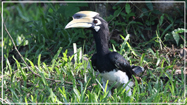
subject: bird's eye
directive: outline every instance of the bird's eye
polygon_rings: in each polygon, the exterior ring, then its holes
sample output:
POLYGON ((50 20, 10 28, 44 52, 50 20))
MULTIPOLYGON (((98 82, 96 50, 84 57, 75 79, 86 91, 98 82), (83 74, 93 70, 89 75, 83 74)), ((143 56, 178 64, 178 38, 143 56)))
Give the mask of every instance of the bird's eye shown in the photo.
POLYGON ((98 19, 94 19, 93 22, 94 26, 100 26, 102 24, 100 20, 98 19))
POLYGON ((94 20, 93 23, 96 24, 99 22, 96 20, 94 20))

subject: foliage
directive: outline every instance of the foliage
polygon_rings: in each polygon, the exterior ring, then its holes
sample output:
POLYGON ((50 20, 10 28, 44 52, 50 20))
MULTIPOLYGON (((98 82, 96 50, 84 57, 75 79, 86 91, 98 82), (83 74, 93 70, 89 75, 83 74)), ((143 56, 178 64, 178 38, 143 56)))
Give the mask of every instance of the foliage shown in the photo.
POLYGON ((178 35, 185 32, 187 32, 187 30, 182 28, 179 28, 174 30, 170 33, 167 33, 164 38, 166 41, 170 39, 171 39, 171 37, 174 39, 177 45, 179 44, 180 38, 180 36, 184 43, 185 39, 183 35, 178 35))
MULTIPOLYGON (((62 54, 65 55, 61 58, 57 58, 59 53, 57 53, 50 64, 48 65, 41 61, 41 55, 37 58, 38 65, 34 65, 32 61, 27 60, 31 66, 33 70, 42 76, 42 78, 33 76, 24 65, 16 60, 17 67, 16 71, 12 71, 11 75, 7 72, 3 75, 8 75, 4 79, 4 88, 6 88, 3 93, 4 99, 11 102, 18 103, 24 102, 25 103, 57 103, 71 102, 74 103, 90 103, 94 102, 99 103, 128 102, 171 102, 182 102, 181 97, 184 93, 183 92, 183 87, 184 81, 182 81, 178 78, 173 78, 173 74, 168 74, 165 70, 173 67, 169 63, 163 67, 163 64, 166 59, 158 54, 153 54, 158 57, 153 58, 153 61, 157 59, 157 65, 154 67, 155 71, 148 70, 146 75, 142 79, 142 83, 140 84, 135 80, 135 85, 133 89, 133 94, 131 98, 125 95, 124 88, 120 87, 115 89, 112 97, 107 97, 108 92, 102 91, 101 80, 100 76, 96 77, 91 68, 87 68, 89 62, 83 60, 79 62, 74 64, 71 62, 72 58, 67 56, 67 51, 62 54), (170 78, 166 84, 160 77, 165 75, 170 78), (54 82, 44 79, 49 78, 57 80, 60 80, 60 82, 54 82), (64 81, 70 81, 73 84, 68 84, 64 81), (157 76, 160 71, 161 69, 161 75, 157 76), (12 97, 12 101, 10 98, 8 97, 12 97), (159 68, 159 63, 161 65, 159 68), (162 62, 158 62, 159 61, 164 61, 162 62), (97 84, 99 85, 92 85, 97 84)), ((4 69, 7 71, 8 69, 12 69, 16 68, 10 65, 4 69)), ((181 74, 182 80, 184 80, 183 74, 181 74)), ((60 48, 58 52, 60 53, 60 48)), ((7 63, 9 62, 7 59, 7 63)))
MULTIPOLYGON (((14 11, 6 11, 4 17, 8 19, 9 23, 13 20, 17 20, 15 24, 23 24, 15 30, 17 30, 17 34, 11 30, 10 29, 10 33, 14 35, 16 34, 17 35, 12 37, 17 40, 16 41, 18 46, 23 46, 28 45, 31 50, 28 52, 34 52, 34 54, 31 54, 37 57, 40 53, 44 56, 51 57, 51 58, 55 55, 53 54, 51 55, 52 52, 56 52, 59 47, 63 47, 65 49, 70 48, 72 44, 78 42, 76 43, 81 44, 84 42, 80 42, 79 39, 78 35, 82 35, 81 38, 85 38, 84 34, 80 34, 83 33, 83 30, 78 30, 71 32, 66 31, 68 30, 64 30, 64 26, 67 24, 69 17, 73 15, 75 12, 79 11, 79 6, 83 7, 88 5, 84 4, 79 4, 75 3, 77 4, 70 4, 62 6, 58 5, 48 4, 46 4, 45 8, 39 5, 42 5, 40 4, 35 4, 31 5, 31 6, 27 4, 23 5, 18 5, 15 7, 17 10, 15 14, 18 14, 18 16, 14 18, 20 18, 18 19, 11 19, 14 16, 8 16, 14 11), (29 8, 28 9, 27 13, 25 8, 29 8), (67 12, 62 12, 65 10, 67 12), (7 17, 11 17, 11 18, 7 18, 7 17), (30 16, 28 17, 25 16, 30 16), (70 33, 75 33, 73 34, 70 33)), ((5 35, 5 39, 4 43, 5 47, 5 52, 7 53, 11 52, 7 49, 11 49, 13 47, 10 41, 6 41, 7 37, 8 37, 6 33, 4 31, 5 35)), ((9 24, 7 27, 10 28, 9 24)))
MULTIPOLYGON (((185 27, 183 22, 179 22, 178 17, 184 17, 184 15, 181 15, 181 11, 180 15, 173 18, 167 14, 153 9, 153 7, 152 3, 145 3, 147 7, 139 8, 133 5, 127 3, 124 5, 117 4, 113 6, 114 12, 114 14, 106 18, 112 26, 110 30, 115 31, 114 29, 118 29, 118 31, 123 32, 122 35, 125 36, 128 34, 132 35, 131 36, 131 40, 136 42, 138 38, 138 40, 142 41, 142 47, 150 47, 153 43, 155 47, 160 47, 161 43, 168 46, 171 45, 170 43, 176 42, 175 46, 183 46, 184 40, 184 35, 185 29, 181 27, 185 27), (137 16, 138 12, 139 13, 141 14, 137 16), (146 42, 150 39, 149 43, 146 42), (139 9, 139 12, 135 11, 139 9), (178 40, 183 40, 181 41, 178 40)), ((109 41, 113 44, 117 44, 114 40, 109 41)), ((120 47, 116 48, 119 49, 119 48, 120 47)))

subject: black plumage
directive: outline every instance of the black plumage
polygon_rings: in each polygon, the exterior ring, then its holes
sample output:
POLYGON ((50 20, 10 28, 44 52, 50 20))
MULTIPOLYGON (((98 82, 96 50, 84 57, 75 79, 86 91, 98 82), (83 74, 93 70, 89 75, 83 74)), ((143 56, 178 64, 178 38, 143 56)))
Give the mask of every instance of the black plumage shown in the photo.
MULTIPOLYGON (((109 85, 111 85, 115 82, 117 82, 118 83, 114 86, 116 87, 120 84, 122 84, 125 86, 128 82, 129 84, 130 77, 131 79, 133 74, 134 75, 138 74, 143 71, 143 68, 138 66, 130 66, 130 65, 126 59, 123 56, 116 52, 112 52, 109 50, 108 43, 108 39, 110 32, 109 34, 108 24, 104 19, 100 17, 98 13, 90 11, 82 11, 77 13, 72 17, 76 17, 65 27, 68 28, 73 28, 78 27, 89 28, 93 31, 93 35, 96 43, 96 47, 97 53, 92 56, 91 60, 93 69, 100 72, 102 77, 103 77, 103 86, 105 89, 105 84, 108 79, 109 81, 109 85), (77 25, 74 24, 78 23, 77 24, 77 25)), ((129 85, 124 88, 128 91, 130 91, 128 93, 129 97, 131 94, 131 90, 129 85)))
POLYGON ((107 72, 114 70, 114 69, 119 70, 126 72, 129 78, 131 78, 133 73, 134 74, 135 74, 130 65, 127 61, 123 56, 116 52, 113 52, 109 51, 108 44, 108 37, 110 33, 109 34, 108 23, 106 21, 97 15, 97 16, 93 17, 96 18, 100 20, 102 24, 100 25, 101 29, 97 32, 93 29, 93 34, 96 44, 97 54, 94 54, 91 59, 92 63, 92 65, 95 71, 97 71, 97 69, 100 73, 107 72))

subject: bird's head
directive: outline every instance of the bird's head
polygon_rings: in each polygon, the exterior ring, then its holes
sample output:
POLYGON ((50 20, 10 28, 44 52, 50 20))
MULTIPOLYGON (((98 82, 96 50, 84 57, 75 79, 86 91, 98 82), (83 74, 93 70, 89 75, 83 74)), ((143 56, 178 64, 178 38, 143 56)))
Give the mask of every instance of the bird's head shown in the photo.
POLYGON ((99 17, 99 13, 91 11, 81 11, 76 13, 72 16, 73 20, 68 23, 65 27, 65 29, 70 28, 91 28, 95 30, 97 33, 101 28, 105 28, 106 25, 108 28, 108 24, 107 23, 103 18, 99 17))

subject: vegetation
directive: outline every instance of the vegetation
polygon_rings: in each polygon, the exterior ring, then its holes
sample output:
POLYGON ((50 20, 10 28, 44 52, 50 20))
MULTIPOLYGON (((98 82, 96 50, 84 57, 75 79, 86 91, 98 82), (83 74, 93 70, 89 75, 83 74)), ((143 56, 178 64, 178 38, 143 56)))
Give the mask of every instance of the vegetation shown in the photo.
POLYGON ((4 3, 3 8, 3 17, 5 25, 3 32, 3 38, 1 38, 3 53, 3 71, 0 71, 1 75, 0 80, 2 81, 0 84, 3 91, 1 91, 1 102, 6 104, 13 103, 68 103, 151 103, 187 103, 185 86, 185 76, 183 72, 184 68, 184 57, 179 53, 185 46, 185 38, 183 33, 187 31, 184 28, 184 12, 179 10, 179 15, 175 17, 169 15, 153 9, 153 5, 151 3, 147 3, 145 8, 139 8, 131 4, 125 3, 122 4, 118 3, 112 5, 113 14, 107 17, 103 17, 109 22, 109 27, 111 32, 110 49, 118 52, 124 56, 131 64, 140 65, 144 67, 146 71, 141 75, 142 79, 141 84, 134 78, 133 95, 130 97, 126 96, 124 88, 120 87, 116 89, 111 97, 107 96, 108 92, 102 88, 100 75, 93 71, 92 67, 90 65, 90 58, 95 52, 95 48, 91 31, 88 31, 84 29, 72 29, 64 30, 65 25, 70 21, 73 14, 81 10, 89 9, 88 3, 53 4, 51 3, 35 3, 31 4, 27 3, 4 3), (25 64, 15 49, 11 40, 7 32, 7 29, 10 34, 23 58, 28 65, 25 64), (135 9, 142 10, 141 14, 137 17, 135 9), (175 72, 181 72, 178 74, 175 72))

